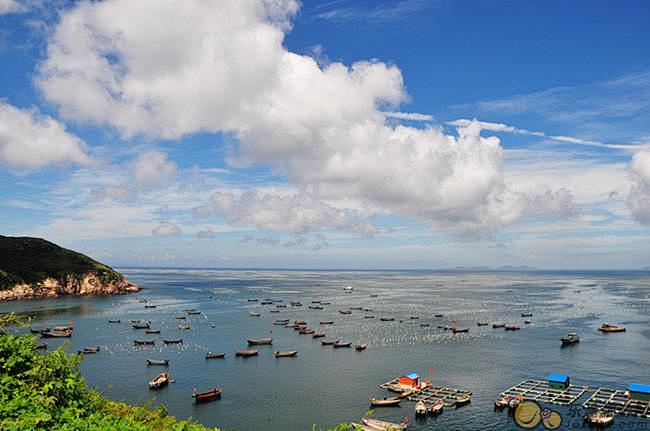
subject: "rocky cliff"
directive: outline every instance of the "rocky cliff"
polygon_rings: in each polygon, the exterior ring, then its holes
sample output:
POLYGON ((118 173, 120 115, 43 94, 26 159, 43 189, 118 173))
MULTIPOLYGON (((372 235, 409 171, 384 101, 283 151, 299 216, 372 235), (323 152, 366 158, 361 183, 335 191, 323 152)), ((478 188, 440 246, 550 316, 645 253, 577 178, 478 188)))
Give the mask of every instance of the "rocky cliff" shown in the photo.
POLYGON ((60 296, 65 295, 106 295, 131 293, 139 290, 138 286, 128 281, 117 271, 82 254, 58 246, 40 238, 0 236, 0 301, 60 296))

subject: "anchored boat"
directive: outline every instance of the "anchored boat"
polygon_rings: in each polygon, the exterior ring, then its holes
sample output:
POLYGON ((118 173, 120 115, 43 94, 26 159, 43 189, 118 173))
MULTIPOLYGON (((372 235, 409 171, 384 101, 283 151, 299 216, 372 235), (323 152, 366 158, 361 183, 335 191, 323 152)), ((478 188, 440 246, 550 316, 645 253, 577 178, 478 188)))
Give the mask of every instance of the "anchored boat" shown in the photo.
POLYGON ((560 338, 563 347, 564 346, 574 344, 579 342, 580 338, 578 334, 574 332, 572 332, 567 334, 567 335, 560 338))

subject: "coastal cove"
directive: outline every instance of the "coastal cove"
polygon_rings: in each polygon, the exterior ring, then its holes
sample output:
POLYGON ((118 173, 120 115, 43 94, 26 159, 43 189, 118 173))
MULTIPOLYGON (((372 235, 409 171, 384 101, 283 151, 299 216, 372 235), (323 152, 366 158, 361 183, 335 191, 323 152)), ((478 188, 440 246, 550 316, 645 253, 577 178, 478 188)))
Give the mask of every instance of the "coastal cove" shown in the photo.
MULTIPOLYGON (((507 412, 493 412, 493 402, 499 393, 526 379, 545 380, 550 373, 568 374, 574 384, 625 389, 629 383, 647 383, 650 367, 646 359, 650 344, 650 275, 646 272, 440 272, 418 271, 261 271, 125 269, 123 275, 145 289, 132 295, 68 297, 0 303, 0 311, 34 316, 33 327, 44 327, 74 321, 75 329, 70 340, 47 339, 48 350, 62 345, 71 353, 89 346, 101 346, 98 354, 85 355, 80 368, 87 382, 109 398, 139 404, 153 399, 154 405, 164 404, 172 415, 222 429, 309 430, 313 424, 326 428, 342 422, 359 421, 369 408, 368 398, 391 396, 377 385, 412 371, 436 385, 472 391, 471 405, 447 409, 436 419, 414 420, 412 402, 403 402, 399 408, 377 408, 373 417, 398 422, 408 416, 411 430, 437 430, 518 429, 507 412), (277 319, 306 320, 310 326, 334 338, 369 344, 365 351, 324 347, 319 340, 272 323, 277 319), (246 339, 273 337, 273 346, 256 346, 260 355, 248 359, 234 358, 234 351, 247 348, 246 339), (162 333, 146 336, 156 340, 155 346, 134 346, 133 340, 146 338, 144 333, 131 327, 130 320, 145 320, 162 333), (214 387, 223 388, 222 400, 195 406, 191 396, 193 388, 204 391, 214 387), (175 382, 158 391, 150 391, 146 383, 162 371, 168 371, 175 382), (476 325, 480 321, 519 324, 522 330, 513 332, 476 325), (628 329, 624 334, 601 334, 597 329, 604 322, 623 325, 628 329), (580 334, 580 343, 562 349, 559 338, 572 330, 580 334), (439 328, 453 321, 470 332, 454 334, 439 328), (148 358, 171 360, 166 370, 145 364, 148 358), (298 350, 296 358, 275 358, 273 352, 298 350), (227 353, 225 359, 205 360, 207 351, 227 353), (308 309, 313 301, 330 302, 321 309, 308 309), (189 330, 179 330, 177 317, 182 315, 189 330), (161 340, 183 338, 183 344, 167 345, 161 340), (532 313, 531 324, 525 324, 521 314, 532 313), (301 301, 302 307, 289 307, 290 301, 301 301), (266 298, 276 301, 269 306, 259 303, 266 298), (338 310, 352 310, 351 314, 341 314, 338 310), (192 308, 201 314, 187 315, 192 308), (345 285, 355 289, 345 294, 345 285), (318 324, 331 319, 332 325, 318 324), (396 319, 382 322, 381 317, 396 319)), ((564 418, 562 429, 576 429, 570 417, 576 408, 557 408, 564 418)), ((616 417, 617 424, 648 423, 646 419, 616 417)))

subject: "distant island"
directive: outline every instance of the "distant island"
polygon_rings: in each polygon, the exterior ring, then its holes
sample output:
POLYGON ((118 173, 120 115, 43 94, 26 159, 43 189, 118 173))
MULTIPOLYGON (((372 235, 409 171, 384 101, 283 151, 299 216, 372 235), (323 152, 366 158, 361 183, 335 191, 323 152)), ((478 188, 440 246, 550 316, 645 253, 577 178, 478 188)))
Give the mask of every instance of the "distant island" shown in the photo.
POLYGON ((65 295, 102 295, 131 293, 139 291, 139 287, 125 279, 123 275, 109 267, 77 252, 63 248, 44 239, 29 237, 9 237, 0 235, 0 301, 7 301, 33 298, 54 297, 65 295))
POLYGON ((461 266, 450 269, 453 271, 469 272, 476 271, 490 271, 499 272, 501 271, 506 272, 511 271, 515 272, 524 271, 536 271, 540 268, 524 265, 517 266, 509 265, 505 265, 499 267, 479 266, 463 267, 461 266))

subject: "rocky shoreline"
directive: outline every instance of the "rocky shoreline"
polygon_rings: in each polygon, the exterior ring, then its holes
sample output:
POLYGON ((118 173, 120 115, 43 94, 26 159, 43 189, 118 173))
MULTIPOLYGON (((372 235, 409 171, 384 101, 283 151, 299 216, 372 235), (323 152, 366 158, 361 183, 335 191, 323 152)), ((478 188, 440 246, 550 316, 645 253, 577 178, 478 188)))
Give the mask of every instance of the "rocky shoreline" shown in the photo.
POLYGON ((90 272, 77 277, 70 275, 61 280, 49 277, 38 283, 26 284, 28 283, 17 284, 10 288, 5 290, 0 290, 0 301, 9 301, 39 298, 53 298, 63 296, 115 295, 133 293, 137 292, 141 289, 136 285, 123 278, 119 280, 107 281, 102 281, 97 273, 90 272))

